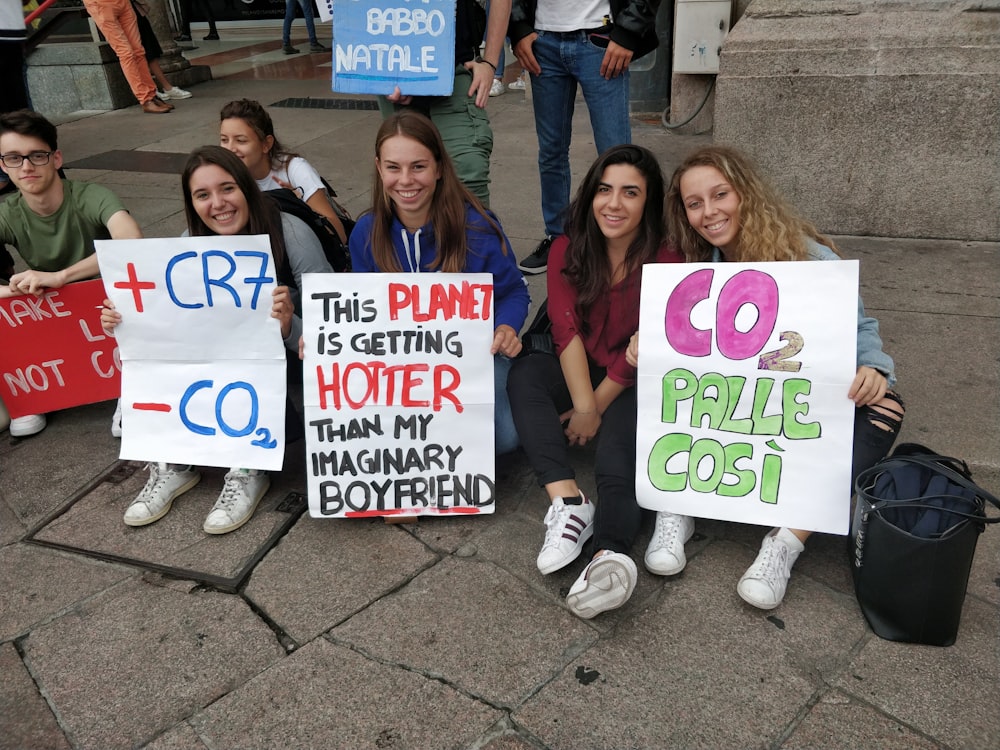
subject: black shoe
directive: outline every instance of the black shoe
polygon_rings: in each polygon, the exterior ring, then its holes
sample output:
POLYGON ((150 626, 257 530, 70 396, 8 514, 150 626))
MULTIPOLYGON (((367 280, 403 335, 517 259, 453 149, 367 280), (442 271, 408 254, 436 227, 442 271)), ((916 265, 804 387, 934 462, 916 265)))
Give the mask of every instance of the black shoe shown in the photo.
POLYGON ((175 42, 188 42, 192 41, 192 37, 188 34, 181 34, 173 38, 175 42))
POLYGON ((539 244, 533 252, 518 264, 518 268, 524 273, 530 275, 544 273, 547 269, 547 261, 553 237, 545 237, 539 244))
POLYGON ((203 38, 205 40, 218 40, 220 39, 219 35, 216 31, 212 31, 203 38))
POLYGON ((310 52, 315 53, 320 53, 329 51, 329 49, 322 44, 317 41, 310 43, 310 52))

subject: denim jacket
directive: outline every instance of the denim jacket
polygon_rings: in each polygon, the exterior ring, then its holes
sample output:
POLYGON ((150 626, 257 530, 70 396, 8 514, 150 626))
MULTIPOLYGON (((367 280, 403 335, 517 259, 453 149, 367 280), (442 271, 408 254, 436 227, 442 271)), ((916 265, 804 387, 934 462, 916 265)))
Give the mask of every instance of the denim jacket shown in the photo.
MULTIPOLYGON (((613 25, 610 35, 612 41, 633 52, 633 62, 656 48, 659 42, 655 27, 656 16, 661 0, 610 0, 613 25)), ((539 0, 512 0, 511 16, 508 28, 508 34, 512 47, 521 39, 534 31, 535 21, 535 11, 539 0)))
MULTIPOLYGON (((879 371, 885 376, 889 387, 893 387, 896 383, 893 359, 883 351, 878 321, 866 315, 862 299, 859 294, 858 301, 857 346, 857 359, 856 366, 867 366, 879 371)), ((825 261, 830 260, 840 260, 839 256, 828 247, 807 238, 806 241, 809 260, 825 261)), ((723 260, 721 252, 718 248, 713 248, 711 262, 719 262, 723 260)))

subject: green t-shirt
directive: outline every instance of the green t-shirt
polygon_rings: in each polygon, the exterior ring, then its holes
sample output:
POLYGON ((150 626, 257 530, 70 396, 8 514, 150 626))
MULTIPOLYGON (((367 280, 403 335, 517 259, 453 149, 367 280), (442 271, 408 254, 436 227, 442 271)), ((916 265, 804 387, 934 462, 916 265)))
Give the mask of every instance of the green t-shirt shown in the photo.
POLYGON ((26 206, 22 195, 16 193, 0 205, 0 241, 15 247, 30 269, 41 271, 54 272, 64 270, 94 253, 94 239, 110 239, 107 223, 111 216, 125 208, 116 195, 101 185, 63 180, 64 198, 62 205, 54 214, 44 217, 37 215, 26 206))

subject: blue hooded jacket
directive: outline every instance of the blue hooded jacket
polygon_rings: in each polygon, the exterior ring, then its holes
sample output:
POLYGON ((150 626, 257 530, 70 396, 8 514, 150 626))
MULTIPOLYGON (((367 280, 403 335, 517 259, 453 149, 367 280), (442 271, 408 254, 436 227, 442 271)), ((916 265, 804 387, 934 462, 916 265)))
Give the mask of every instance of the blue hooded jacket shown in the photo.
MULTIPOLYGON (((516 264, 514 254, 506 237, 501 238, 478 212, 466 204, 466 233, 467 243, 466 260, 463 273, 492 273, 494 288, 494 327, 506 324, 519 333, 525 321, 530 303, 530 299, 526 283, 516 264)), ((437 270, 430 267, 437 257, 437 249, 433 227, 429 224, 412 233, 394 216, 390 233, 400 265, 405 272, 433 272, 437 270)), ((349 243, 353 272, 370 273, 383 272, 375 264, 370 242, 373 214, 369 212, 360 217, 351 234, 349 243)))

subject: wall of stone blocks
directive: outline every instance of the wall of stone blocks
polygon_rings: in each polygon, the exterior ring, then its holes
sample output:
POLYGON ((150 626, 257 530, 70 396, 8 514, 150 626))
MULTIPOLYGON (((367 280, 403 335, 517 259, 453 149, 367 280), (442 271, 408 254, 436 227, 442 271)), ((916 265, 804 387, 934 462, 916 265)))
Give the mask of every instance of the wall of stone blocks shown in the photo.
POLYGON ((731 32, 723 50, 715 100, 714 140, 738 145, 753 155, 784 194, 824 231, 843 234, 1000 241, 1000 2, 869 1, 756 0, 731 32))

